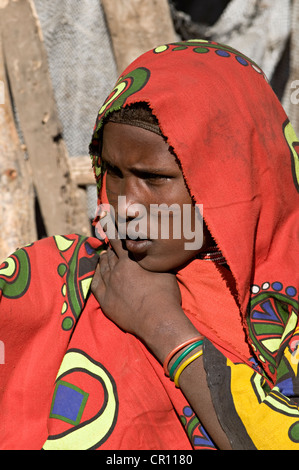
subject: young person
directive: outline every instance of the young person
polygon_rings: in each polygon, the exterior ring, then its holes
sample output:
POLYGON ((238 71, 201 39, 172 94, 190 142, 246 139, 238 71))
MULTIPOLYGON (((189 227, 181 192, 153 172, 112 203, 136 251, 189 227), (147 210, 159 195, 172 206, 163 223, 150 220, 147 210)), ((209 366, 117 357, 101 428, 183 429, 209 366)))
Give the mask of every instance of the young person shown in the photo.
POLYGON ((3 448, 96 449, 297 449, 299 440, 299 412, 297 403, 298 285, 298 220, 299 180, 297 140, 292 127, 260 68, 244 55, 228 46, 199 39, 159 47, 141 56, 126 69, 99 112, 90 149, 99 190, 99 211, 95 224, 103 241, 71 235, 43 240, 16 252, 0 268, 1 309, 0 330, 5 350, 5 364, 1 365, 1 440, 3 448), (165 218, 171 229, 166 238, 161 235, 165 218))

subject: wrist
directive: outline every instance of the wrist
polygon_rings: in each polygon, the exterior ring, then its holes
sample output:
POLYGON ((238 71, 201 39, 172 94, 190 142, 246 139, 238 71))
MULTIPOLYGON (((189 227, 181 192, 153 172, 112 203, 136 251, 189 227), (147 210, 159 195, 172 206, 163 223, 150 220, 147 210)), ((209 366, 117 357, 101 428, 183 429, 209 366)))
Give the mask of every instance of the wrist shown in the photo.
POLYGON ((163 364, 164 371, 166 376, 168 376, 177 384, 176 376, 178 377, 185 368, 189 363, 188 361, 194 356, 192 355, 202 352, 203 336, 199 335, 182 343, 172 350, 166 358, 163 364))
POLYGON ((163 364, 169 353, 182 344, 189 340, 193 340, 196 337, 200 336, 200 334, 179 306, 168 307, 164 312, 160 310, 153 315, 147 315, 144 319, 139 337, 142 339, 159 361, 163 364))

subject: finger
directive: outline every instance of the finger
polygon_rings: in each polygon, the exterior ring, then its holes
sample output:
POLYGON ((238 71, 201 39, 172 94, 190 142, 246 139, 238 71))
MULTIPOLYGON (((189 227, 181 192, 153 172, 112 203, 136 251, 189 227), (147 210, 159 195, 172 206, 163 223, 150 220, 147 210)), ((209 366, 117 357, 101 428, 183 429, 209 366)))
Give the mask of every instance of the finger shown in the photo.
POLYGON ((119 259, 118 257, 112 248, 108 248, 107 253, 107 258, 110 269, 112 271, 116 265, 119 259))
POLYGON ((108 210, 105 210, 101 205, 98 209, 98 221, 96 225, 96 235, 99 239, 104 240, 106 240, 115 237, 116 231, 114 218, 113 218, 108 210))
POLYGON ((110 268, 109 264, 107 251, 103 251, 100 255, 99 265, 99 272, 101 277, 105 283, 106 285, 107 281, 107 275, 110 275, 110 268))
POLYGON ((120 239, 112 239, 110 240, 109 241, 111 246, 118 258, 121 258, 128 257, 128 251, 124 249, 123 245, 123 241, 120 239))
POLYGON ((106 287, 101 275, 100 270, 100 265, 98 264, 96 268, 94 276, 91 285, 91 290, 98 302, 100 303, 102 298, 104 298, 105 293, 106 291, 106 287))
POLYGON ((103 240, 107 239, 106 233, 104 229, 103 228, 104 224, 103 220, 105 219, 107 215, 107 211, 105 211, 99 207, 97 209, 96 218, 98 218, 98 220, 95 227, 95 234, 98 239, 103 240))
POLYGON ((102 211, 99 216, 101 220, 101 226, 103 231, 107 237, 111 246, 113 250, 116 254, 118 258, 124 257, 124 256, 128 257, 128 252, 123 247, 123 243, 119 236, 118 230, 115 222, 115 218, 112 217, 111 214, 106 211, 102 211))

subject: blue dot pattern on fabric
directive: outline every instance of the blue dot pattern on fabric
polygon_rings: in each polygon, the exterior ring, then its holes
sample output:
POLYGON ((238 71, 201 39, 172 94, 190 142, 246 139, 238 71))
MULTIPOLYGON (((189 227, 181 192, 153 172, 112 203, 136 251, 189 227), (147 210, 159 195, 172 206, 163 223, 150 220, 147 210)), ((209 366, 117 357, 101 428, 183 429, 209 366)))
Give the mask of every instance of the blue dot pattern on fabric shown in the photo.
POLYGON ((248 63, 243 57, 237 56, 236 55, 236 60, 241 64, 245 66, 249 65, 248 64, 248 63))
POLYGON ((216 54, 223 57, 230 57, 230 55, 227 51, 221 50, 216 50, 216 54))
POLYGON ((187 417, 189 417, 193 415, 194 413, 192 409, 191 408, 191 407, 186 406, 184 409, 184 415, 187 417))
POLYGON ((290 286, 286 288, 286 292, 288 296, 289 294, 289 296, 294 297, 296 295, 297 291, 294 287, 290 286))
POLYGON ((276 291, 281 291, 283 286, 282 285, 280 282, 275 282, 272 284, 272 288, 276 291))

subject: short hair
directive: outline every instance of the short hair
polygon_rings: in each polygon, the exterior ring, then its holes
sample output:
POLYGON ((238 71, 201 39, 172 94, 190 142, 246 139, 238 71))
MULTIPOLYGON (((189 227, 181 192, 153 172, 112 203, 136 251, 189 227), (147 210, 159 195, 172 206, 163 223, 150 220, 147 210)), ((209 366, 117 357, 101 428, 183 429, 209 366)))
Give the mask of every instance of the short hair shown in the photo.
POLYGON ((111 112, 104 120, 104 125, 108 122, 112 122, 125 124, 143 128, 144 129, 155 133, 162 136, 158 121, 152 112, 148 104, 144 102, 139 102, 111 112))

